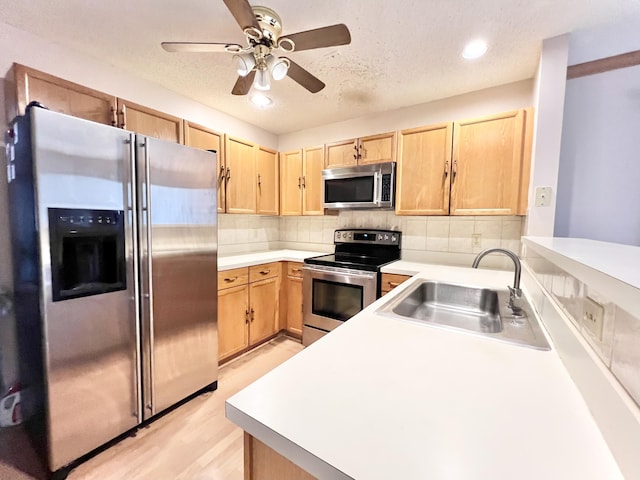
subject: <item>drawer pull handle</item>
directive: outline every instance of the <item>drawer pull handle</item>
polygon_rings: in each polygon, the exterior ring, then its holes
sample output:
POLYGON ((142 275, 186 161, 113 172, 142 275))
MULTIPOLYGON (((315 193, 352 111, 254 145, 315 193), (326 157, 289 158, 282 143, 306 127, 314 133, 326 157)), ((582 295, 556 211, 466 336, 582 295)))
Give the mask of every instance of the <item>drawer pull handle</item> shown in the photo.
POLYGON ((390 287, 394 288, 400 285, 400 283, 398 282, 393 282, 389 281, 388 283, 390 287))
POLYGON ((230 283, 236 281, 238 278, 238 276, 234 276, 236 277, 230 277, 224 278, 224 281, 230 283))
POLYGON ((266 269, 268 270, 261 270, 259 273, 263 275, 266 275, 270 273, 270 269, 266 269))
POLYGON ((299 272, 302 270, 299 268, 292 268, 292 270, 290 271, 295 272, 299 272))

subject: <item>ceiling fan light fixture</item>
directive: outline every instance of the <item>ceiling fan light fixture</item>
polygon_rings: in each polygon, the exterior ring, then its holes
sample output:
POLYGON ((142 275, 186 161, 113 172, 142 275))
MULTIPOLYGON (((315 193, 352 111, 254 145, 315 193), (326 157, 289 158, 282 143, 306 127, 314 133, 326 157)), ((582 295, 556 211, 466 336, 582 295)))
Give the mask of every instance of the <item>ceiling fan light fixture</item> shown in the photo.
POLYGON ((478 39, 470 42, 464 47, 462 54, 463 58, 470 60, 472 59, 476 59, 482 56, 487 52, 488 48, 487 43, 483 40, 478 39))
POLYGON ((268 69, 259 69, 256 73, 256 77, 254 83, 254 87, 259 90, 265 91, 270 89, 270 77, 268 69))
POLYGON ((236 65, 237 72, 240 76, 244 77, 248 75, 253 69, 255 65, 255 58, 253 54, 249 53, 245 53, 241 54, 237 54, 232 57, 236 65))
POLYGON ((274 80, 280 80, 284 78, 287 74, 290 65, 290 61, 286 58, 279 58, 272 55, 269 55, 266 60, 266 64, 274 80))
POLYGON ((251 98, 251 102, 255 105, 262 108, 269 106, 273 103, 272 99, 269 97, 261 93, 255 93, 251 98))

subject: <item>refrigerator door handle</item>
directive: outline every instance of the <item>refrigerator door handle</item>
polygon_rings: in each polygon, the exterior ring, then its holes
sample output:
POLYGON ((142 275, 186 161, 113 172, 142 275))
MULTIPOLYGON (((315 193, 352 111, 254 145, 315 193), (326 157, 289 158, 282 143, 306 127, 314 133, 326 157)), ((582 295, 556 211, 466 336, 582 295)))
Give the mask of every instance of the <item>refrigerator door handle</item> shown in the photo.
POLYGON ((138 423, 143 422, 142 408, 142 375, 141 358, 142 360, 140 321, 139 284, 136 280, 140 261, 139 256, 138 237, 134 227, 137 223, 138 213, 137 209, 136 166, 135 160, 136 154, 135 136, 131 133, 128 140, 129 152, 129 158, 126 164, 128 169, 127 174, 127 207, 129 223, 128 227, 132 241, 132 266, 131 277, 133 280, 132 314, 135 331, 135 350, 134 354, 135 368, 134 380, 135 404, 131 414, 136 418, 138 423))
POLYGON ((138 181, 140 186, 141 198, 140 226, 141 258, 141 279, 142 297, 141 301, 142 307, 142 317, 144 324, 147 328, 144 344, 148 355, 148 379, 144 380, 145 384, 145 419, 155 414, 153 385, 154 379, 154 337, 152 269, 152 240, 150 199, 151 198, 149 140, 143 136, 139 143, 143 151, 142 159, 143 163, 138 181))

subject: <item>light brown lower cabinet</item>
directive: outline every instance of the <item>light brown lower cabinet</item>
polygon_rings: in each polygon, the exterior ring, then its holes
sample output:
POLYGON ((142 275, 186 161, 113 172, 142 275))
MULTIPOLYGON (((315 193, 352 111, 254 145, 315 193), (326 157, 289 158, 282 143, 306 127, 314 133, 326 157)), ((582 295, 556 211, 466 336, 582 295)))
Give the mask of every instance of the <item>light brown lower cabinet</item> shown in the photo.
POLYGON ((280 266, 277 261, 272 263, 218 272, 218 358, 221 363, 234 357, 274 336, 280 330, 279 319, 280 266))
POLYGON ((245 432, 244 435, 244 480, 314 480, 316 478, 254 437, 245 432))
POLYGON ((396 274, 383 273, 381 281, 381 295, 384 295, 398 286, 402 283, 406 281, 412 277, 406 275, 396 274))
POLYGON ((302 339, 303 311, 302 303, 303 301, 303 287, 302 268, 303 264, 298 262, 287 262, 286 291, 286 330, 289 335, 302 339))

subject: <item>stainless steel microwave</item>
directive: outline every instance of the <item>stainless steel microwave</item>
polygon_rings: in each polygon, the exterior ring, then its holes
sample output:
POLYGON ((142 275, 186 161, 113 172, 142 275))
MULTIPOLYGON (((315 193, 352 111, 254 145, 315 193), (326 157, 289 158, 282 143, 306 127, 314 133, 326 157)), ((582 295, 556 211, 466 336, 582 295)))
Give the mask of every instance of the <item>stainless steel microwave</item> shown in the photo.
POLYGON ((363 165, 350 167, 326 169, 322 171, 323 201, 323 207, 331 209, 393 209, 395 205, 395 184, 396 162, 386 162, 377 164, 363 165))

